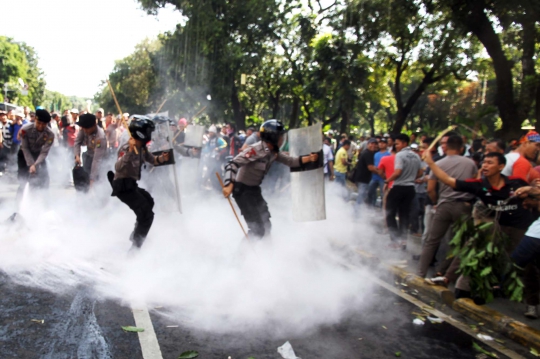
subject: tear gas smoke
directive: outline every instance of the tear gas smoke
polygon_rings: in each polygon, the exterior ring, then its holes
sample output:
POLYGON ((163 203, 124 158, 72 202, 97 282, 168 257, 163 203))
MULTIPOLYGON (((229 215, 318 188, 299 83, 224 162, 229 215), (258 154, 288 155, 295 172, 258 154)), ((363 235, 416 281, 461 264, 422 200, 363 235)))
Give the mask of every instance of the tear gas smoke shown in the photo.
MULTIPOLYGON (((242 233, 225 199, 215 192, 183 197, 184 214, 159 212, 160 198, 156 198, 156 217, 149 235, 141 251, 131 258, 126 254, 130 245, 128 238, 135 220, 133 213, 115 198, 93 204, 89 196, 59 194, 57 189, 48 193, 32 192, 27 196, 32 205, 20 207, 26 224, 0 224, 0 269, 17 283, 44 288, 55 293, 66 293, 81 287, 94 292, 98 298, 112 298, 125 304, 143 302, 150 308, 163 306, 162 313, 180 324, 217 332, 244 332, 264 328, 272 334, 297 333, 313 329, 320 325, 337 323, 350 311, 369 306, 371 283, 365 279, 362 270, 344 266, 346 259, 331 246, 328 240, 333 238, 354 243, 370 233, 367 226, 358 227, 352 220, 352 208, 329 190, 327 206, 328 220, 314 223, 295 223, 291 221, 290 196, 268 197, 273 226, 272 240, 248 244, 242 241, 242 233)), ((11 214, 5 201, 0 207, 0 218, 6 218, 11 214)))

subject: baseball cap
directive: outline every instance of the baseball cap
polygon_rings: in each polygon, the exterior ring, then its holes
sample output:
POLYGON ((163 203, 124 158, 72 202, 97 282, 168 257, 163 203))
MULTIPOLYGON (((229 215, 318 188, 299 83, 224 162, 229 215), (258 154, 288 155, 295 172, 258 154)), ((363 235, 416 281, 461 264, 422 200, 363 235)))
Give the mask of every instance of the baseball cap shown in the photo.
POLYGON ((14 110, 13 113, 14 116, 23 117, 24 117, 24 111, 18 108, 14 110))
POLYGON ((385 137, 382 138, 378 141, 380 142, 387 143, 388 141, 389 140, 385 137))
POLYGON ((78 109, 74 108, 70 110, 70 114, 71 113, 79 114, 79 113, 78 109))
POLYGON ((528 133, 521 138, 520 143, 523 143, 527 141, 534 142, 540 142, 540 133, 539 135, 536 131, 530 130, 528 133))
POLYGON ((410 148, 415 151, 417 151, 419 149, 419 145, 416 143, 414 143, 410 145, 410 148))
POLYGON ((377 143, 378 143, 377 139, 373 138, 371 138, 368 142, 368 144, 377 143))
POLYGON ((101 112, 103 115, 105 112, 103 108, 102 108, 98 108, 96 112, 101 112))

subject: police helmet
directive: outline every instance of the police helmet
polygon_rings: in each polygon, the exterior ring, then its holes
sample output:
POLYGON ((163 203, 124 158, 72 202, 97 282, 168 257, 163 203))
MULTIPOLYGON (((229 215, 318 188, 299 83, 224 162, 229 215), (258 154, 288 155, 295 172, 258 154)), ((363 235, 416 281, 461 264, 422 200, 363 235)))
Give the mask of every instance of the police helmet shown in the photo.
POLYGON ((149 117, 141 115, 133 115, 130 117, 129 130, 132 137, 136 139, 141 141, 146 144, 151 140, 151 134, 155 129, 155 125, 149 117))
POLYGON ((279 148, 279 140, 281 135, 285 133, 284 125, 279 121, 274 119, 272 119, 263 123, 260 129, 260 137, 262 141, 272 144, 276 150, 279 148))

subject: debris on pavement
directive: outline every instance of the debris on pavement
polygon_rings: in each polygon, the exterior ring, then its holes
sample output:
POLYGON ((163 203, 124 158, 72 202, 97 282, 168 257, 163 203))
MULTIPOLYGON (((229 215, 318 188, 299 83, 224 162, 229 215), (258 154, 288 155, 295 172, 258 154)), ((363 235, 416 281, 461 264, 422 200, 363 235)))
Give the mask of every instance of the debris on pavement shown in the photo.
POLYGON ((43 319, 41 320, 35 319, 31 319, 31 321, 35 323, 44 324, 44 320, 43 319))
POLYGON ((178 359, 190 359, 197 358, 199 355, 200 354, 196 351, 188 351, 181 353, 178 359))
POLYGON ((485 334, 477 334, 477 337, 483 340, 489 341, 493 341, 494 340, 493 337, 490 336, 485 334))
POLYGON ((300 359, 300 358, 296 356, 293 349, 291 344, 287 341, 280 347, 278 347, 277 352, 281 355, 283 359, 300 359))
POLYGON ((142 328, 131 326, 122 326, 121 328, 126 332, 144 332, 144 328, 142 328))
POLYGON ((413 320, 413 324, 418 325, 423 325, 425 324, 424 321, 421 320, 417 318, 416 318, 413 320))

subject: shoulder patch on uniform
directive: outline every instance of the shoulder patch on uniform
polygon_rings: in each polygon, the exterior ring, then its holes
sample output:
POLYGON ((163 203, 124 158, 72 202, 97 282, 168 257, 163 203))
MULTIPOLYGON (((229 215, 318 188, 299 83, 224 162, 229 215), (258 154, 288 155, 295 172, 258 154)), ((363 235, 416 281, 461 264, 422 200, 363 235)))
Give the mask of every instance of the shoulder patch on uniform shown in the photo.
POLYGON ((20 131, 21 135, 21 137, 24 137, 26 135, 26 131, 21 129, 20 131))
POLYGON ((249 158, 256 155, 256 150, 254 148, 250 148, 252 149, 246 153, 245 156, 247 158, 249 158))
POLYGON ((96 143, 96 147, 99 148, 101 147, 101 140, 97 140, 96 143))

